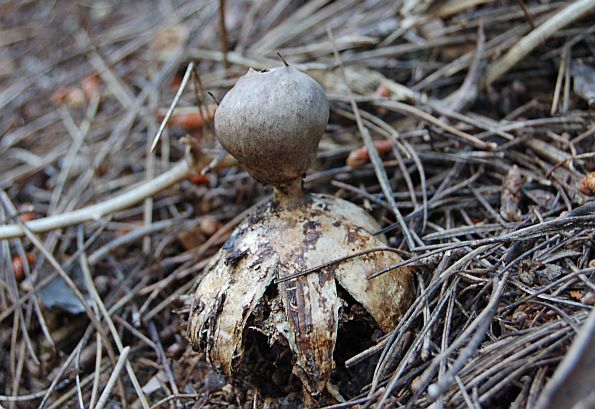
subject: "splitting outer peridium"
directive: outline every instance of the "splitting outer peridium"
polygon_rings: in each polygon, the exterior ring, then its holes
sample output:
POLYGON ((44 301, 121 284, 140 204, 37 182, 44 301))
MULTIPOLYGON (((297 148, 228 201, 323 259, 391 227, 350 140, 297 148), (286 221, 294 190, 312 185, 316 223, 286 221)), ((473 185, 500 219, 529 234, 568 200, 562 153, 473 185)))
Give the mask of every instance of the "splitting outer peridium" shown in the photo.
MULTIPOLYGON (((189 329, 191 344, 206 351, 209 362, 220 371, 228 375, 234 374, 243 357, 243 332, 249 317, 275 278, 316 266, 327 262, 330 254, 338 257, 356 253, 364 249, 381 247, 386 245, 371 234, 378 228, 372 218, 355 205, 337 198, 305 194, 300 205, 289 200, 292 206, 270 203, 260 208, 235 231, 229 243, 221 249, 211 265, 210 270, 197 289, 189 329), (225 263, 230 259, 235 261, 230 264, 225 263)), ((278 288, 288 328, 279 330, 276 334, 286 339, 295 358, 294 374, 302 381, 306 394, 315 397, 325 390, 333 370, 333 355, 337 335, 339 300, 336 290, 335 280, 365 308, 384 331, 390 330, 397 322, 411 298, 409 268, 402 268, 369 281, 367 276, 401 260, 395 253, 376 252, 279 284, 278 288)))
MULTIPOLYGON (((191 345, 196 349, 205 351, 207 359, 218 371, 231 376, 235 371, 234 362, 237 358, 241 359, 243 353, 242 348, 243 330, 254 308, 275 277, 276 257, 270 255, 270 250, 262 247, 249 264, 246 257, 236 260, 231 268, 226 262, 230 259, 235 259, 236 245, 241 246, 260 241, 259 235, 244 226, 235 231, 244 240, 222 248, 207 269, 208 272, 197 288, 191 309, 188 334, 191 345), (254 267, 257 263, 259 268, 246 268, 250 264, 254 267)), ((236 239, 232 236, 232 242, 236 239)))

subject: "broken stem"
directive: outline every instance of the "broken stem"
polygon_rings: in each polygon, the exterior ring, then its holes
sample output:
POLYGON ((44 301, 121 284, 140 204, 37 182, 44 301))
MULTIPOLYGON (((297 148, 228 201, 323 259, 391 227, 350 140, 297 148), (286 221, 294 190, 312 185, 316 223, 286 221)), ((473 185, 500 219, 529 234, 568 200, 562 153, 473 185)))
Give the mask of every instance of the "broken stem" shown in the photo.
MULTIPOLYGON (((72 211, 48 217, 33 220, 25 224, 33 233, 41 233, 70 226, 89 221, 98 220, 107 215, 116 211, 124 209, 158 193, 183 180, 190 176, 193 170, 190 164, 185 160, 181 160, 171 169, 154 179, 138 186, 126 192, 105 201, 96 204, 72 211)), ((8 239, 24 236, 25 232, 22 226, 18 224, 0 226, 0 239, 8 239)))

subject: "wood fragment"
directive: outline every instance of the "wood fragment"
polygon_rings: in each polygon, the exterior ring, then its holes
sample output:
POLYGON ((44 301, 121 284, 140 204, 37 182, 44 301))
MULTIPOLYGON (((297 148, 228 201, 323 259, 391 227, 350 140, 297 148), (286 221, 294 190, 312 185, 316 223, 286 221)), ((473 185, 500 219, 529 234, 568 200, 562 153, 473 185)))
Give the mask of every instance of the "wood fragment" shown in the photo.
POLYGON ((521 197, 521 190, 523 186, 523 179, 518 166, 517 165, 513 165, 508 172, 502 184, 502 188, 500 196, 500 213, 503 218, 508 221, 518 221, 523 219, 519 208, 521 197))

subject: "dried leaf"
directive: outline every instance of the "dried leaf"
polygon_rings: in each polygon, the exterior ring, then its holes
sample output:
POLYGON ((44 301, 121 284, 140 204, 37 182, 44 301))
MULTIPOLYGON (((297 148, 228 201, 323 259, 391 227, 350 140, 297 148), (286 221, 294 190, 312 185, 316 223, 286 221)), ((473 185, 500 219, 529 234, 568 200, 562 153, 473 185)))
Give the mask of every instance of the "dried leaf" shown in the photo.
POLYGON ((595 195, 595 172, 591 172, 584 176, 579 185, 579 192, 584 195, 588 196, 592 196, 595 195))
MULTIPOLYGON (((216 108, 214 105, 209 105, 207 114, 206 116, 195 107, 183 107, 174 109, 173 113, 169 120, 168 125, 171 126, 176 126, 188 130, 197 130, 213 122, 213 120, 216 108)), ((158 120, 162 121, 167 111, 164 110, 159 112, 158 120)))
MULTIPOLYGON (((12 260, 12 266, 15 279, 18 282, 22 281, 25 277, 25 270, 24 261, 21 256, 14 256, 12 260)), ((36 257, 30 253, 26 253, 26 258, 30 269, 32 269, 33 264, 36 262, 36 257)))
MULTIPOLYGON (((352 167, 359 167, 364 165, 370 162, 370 158, 368 150, 366 147, 361 147, 356 150, 352 151, 348 156, 346 161, 346 165, 352 167)), ((392 151, 392 142, 388 140, 379 140, 373 142, 380 155, 386 154, 392 151)))

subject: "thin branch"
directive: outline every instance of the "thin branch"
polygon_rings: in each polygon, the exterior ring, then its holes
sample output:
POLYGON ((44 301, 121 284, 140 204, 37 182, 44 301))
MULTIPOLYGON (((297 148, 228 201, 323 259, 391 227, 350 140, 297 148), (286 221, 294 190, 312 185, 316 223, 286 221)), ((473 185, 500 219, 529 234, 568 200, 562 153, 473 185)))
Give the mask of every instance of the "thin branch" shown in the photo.
POLYGON ((125 346, 122 350, 119 357, 117 362, 100 397, 94 409, 102 409, 105 405, 113 387, 122 369, 126 363, 128 354, 130 350, 130 346, 125 346))
MULTIPOLYGON (((41 233, 74 225, 90 221, 96 221, 107 215, 119 210, 124 209, 158 193, 185 179, 191 175, 192 171, 191 165, 187 161, 182 160, 169 170, 156 178, 126 192, 105 201, 73 211, 33 220, 26 223, 27 228, 34 233, 41 233)), ((25 232, 22 226, 18 224, 0 226, 0 239, 6 239, 25 236, 25 232)))
POLYGON ((228 35, 226 27, 225 18, 225 0, 219 0, 219 20, 220 28, 221 32, 220 33, 222 45, 222 50, 224 57, 223 61, 225 69, 229 68, 229 62, 227 57, 229 48, 228 41, 228 35))
POLYGON ((189 80, 193 71, 194 66, 194 62, 190 62, 188 65, 185 73, 181 83, 168 110, 161 123, 157 133, 152 141, 150 151, 152 152, 155 148, 175 108, 176 107, 189 80))

